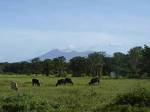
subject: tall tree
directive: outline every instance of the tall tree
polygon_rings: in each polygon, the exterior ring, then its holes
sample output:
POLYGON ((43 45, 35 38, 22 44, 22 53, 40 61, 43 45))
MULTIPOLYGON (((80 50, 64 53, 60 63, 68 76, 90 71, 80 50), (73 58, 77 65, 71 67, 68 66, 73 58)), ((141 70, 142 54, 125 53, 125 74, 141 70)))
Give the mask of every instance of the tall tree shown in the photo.
POLYGON ((109 75, 112 71, 112 57, 105 57, 104 59, 105 63, 103 69, 103 74, 105 75, 109 75))
POLYGON ((149 78, 150 76, 150 47, 146 45, 145 45, 143 50, 142 53, 142 60, 140 65, 141 69, 140 73, 142 74, 146 74, 149 78))
POLYGON ((53 59, 54 69, 55 73, 58 73, 59 78, 60 76, 64 76, 65 71, 64 73, 66 66, 66 60, 64 56, 60 56, 62 57, 55 58, 53 59))
POLYGON ((139 65, 142 58, 142 49, 143 51, 142 47, 135 47, 131 49, 130 49, 129 53, 128 51, 129 60, 131 68, 132 76, 135 77, 139 77, 139 69, 140 71, 139 65))
POLYGON ((95 52, 90 54, 89 53, 88 58, 91 70, 91 74, 94 76, 102 77, 101 76, 103 71, 103 67, 105 63, 104 61, 105 53, 106 52, 95 52))
POLYGON ((35 58, 31 60, 32 66, 32 73, 35 74, 41 73, 42 69, 41 71, 41 62, 40 58, 35 58))
POLYGON ((75 57, 71 59, 69 65, 69 70, 70 68, 73 74, 73 76, 79 77, 84 73, 86 72, 86 59, 83 57, 77 56, 79 57, 75 57))
POLYGON ((52 60, 51 59, 47 59, 43 61, 42 64, 43 69, 42 72, 47 76, 49 76, 50 72, 51 70, 52 72, 53 65, 52 64, 52 60))
POLYGON ((123 53, 119 52, 115 52, 117 53, 114 53, 112 60, 112 70, 116 72, 116 78, 118 78, 118 75, 127 75, 129 70, 129 65, 128 56, 123 53))

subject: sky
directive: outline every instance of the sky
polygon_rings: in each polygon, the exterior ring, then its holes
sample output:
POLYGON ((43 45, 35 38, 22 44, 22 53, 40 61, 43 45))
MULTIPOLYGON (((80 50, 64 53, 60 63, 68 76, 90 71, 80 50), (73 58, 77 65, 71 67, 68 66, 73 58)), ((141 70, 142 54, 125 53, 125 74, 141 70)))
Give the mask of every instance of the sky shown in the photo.
POLYGON ((150 45, 150 0, 0 0, 0 62, 6 62, 4 61, 12 62, 24 60, 33 58, 43 54, 53 49, 60 49, 82 51, 92 50, 95 51, 106 51, 109 55, 116 51, 127 53, 130 48, 137 46, 142 46, 145 44, 150 45))

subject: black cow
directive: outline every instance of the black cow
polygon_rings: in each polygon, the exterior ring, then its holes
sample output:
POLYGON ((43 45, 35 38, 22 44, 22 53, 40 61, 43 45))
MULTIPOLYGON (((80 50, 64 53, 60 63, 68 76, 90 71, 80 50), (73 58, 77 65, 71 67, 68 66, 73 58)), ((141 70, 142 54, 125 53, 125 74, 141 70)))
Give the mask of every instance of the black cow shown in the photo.
POLYGON ((100 82, 99 78, 97 76, 96 78, 92 78, 90 82, 89 81, 89 85, 92 85, 96 83, 99 84, 100 82))
POLYGON ((32 79, 32 86, 40 86, 40 83, 38 79, 32 79))
POLYGON ((69 78, 65 78, 65 84, 67 84, 68 83, 73 85, 73 83, 71 79, 69 78))
POLYGON ((64 78, 66 79, 61 79, 57 81, 56 86, 60 85, 71 84, 73 85, 73 83, 71 79, 69 78, 64 78))
POLYGON ((65 79, 61 79, 57 81, 56 86, 60 85, 64 85, 65 83, 65 79))

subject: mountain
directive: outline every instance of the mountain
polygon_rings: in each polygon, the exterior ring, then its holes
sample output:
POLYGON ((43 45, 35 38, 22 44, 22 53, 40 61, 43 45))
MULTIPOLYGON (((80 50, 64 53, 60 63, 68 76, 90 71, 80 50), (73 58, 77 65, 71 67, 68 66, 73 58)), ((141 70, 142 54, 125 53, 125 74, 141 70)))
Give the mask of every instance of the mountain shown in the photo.
POLYGON ((63 56, 68 60, 69 60, 74 57, 76 56, 80 56, 84 57, 89 56, 87 55, 93 52, 91 51, 80 52, 74 51, 69 51, 63 50, 55 49, 53 50, 52 50, 45 54, 41 56, 38 57, 42 60, 49 59, 51 59, 56 58, 62 56, 63 56))

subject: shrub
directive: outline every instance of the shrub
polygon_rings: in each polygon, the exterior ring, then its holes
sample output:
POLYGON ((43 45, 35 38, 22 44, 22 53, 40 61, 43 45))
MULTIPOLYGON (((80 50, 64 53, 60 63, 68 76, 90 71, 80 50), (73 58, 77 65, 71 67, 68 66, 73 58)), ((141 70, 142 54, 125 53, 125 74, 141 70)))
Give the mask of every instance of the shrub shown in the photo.
POLYGON ((33 96, 24 94, 22 95, 11 96, 5 97, 1 97, 0 100, 0 111, 5 112, 29 112, 27 111, 32 112, 34 111, 39 112, 49 112, 49 108, 47 107, 49 107, 47 102, 37 99, 36 100, 33 96))
POLYGON ((145 90, 147 89, 141 88, 137 88, 132 91, 128 93, 119 95, 109 104, 105 106, 102 110, 102 112, 111 112, 109 111, 114 112, 145 112, 148 107, 149 109, 150 105, 150 95, 149 91, 145 90))
POLYGON ((146 106, 150 106, 150 93, 145 89, 143 88, 139 88, 135 90, 134 91, 123 95, 119 95, 115 103, 116 104, 126 105, 130 105, 135 106, 133 105, 146 106))

